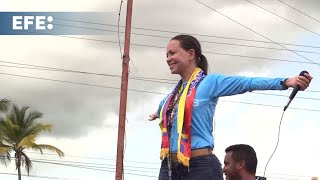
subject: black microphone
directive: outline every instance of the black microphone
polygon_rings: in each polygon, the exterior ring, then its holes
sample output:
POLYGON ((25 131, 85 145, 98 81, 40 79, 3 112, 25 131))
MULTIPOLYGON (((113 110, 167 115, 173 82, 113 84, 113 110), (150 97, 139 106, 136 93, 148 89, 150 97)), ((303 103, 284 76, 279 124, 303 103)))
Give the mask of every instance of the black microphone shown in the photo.
MULTIPOLYGON (((298 87, 297 85, 293 90, 290 96, 289 95, 289 100, 287 104, 284 108, 284 112, 286 110, 295 96, 300 89, 299 85, 298 87)), ((305 73, 310 74, 306 71, 302 71, 299 75, 300 76, 304 76, 305 73)))

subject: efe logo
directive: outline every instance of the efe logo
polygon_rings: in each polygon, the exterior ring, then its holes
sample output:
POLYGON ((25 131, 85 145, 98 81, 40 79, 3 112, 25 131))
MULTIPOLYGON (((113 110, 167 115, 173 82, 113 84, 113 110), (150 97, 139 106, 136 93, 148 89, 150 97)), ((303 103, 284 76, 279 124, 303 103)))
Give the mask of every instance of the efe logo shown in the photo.
POLYGON ((12 29, 15 30, 28 30, 30 26, 34 27, 36 31, 37 30, 44 30, 49 29, 49 30, 53 29, 53 25, 50 23, 53 21, 53 17, 51 16, 49 16, 46 18, 46 16, 13 16, 12 21, 12 29), (47 20, 48 24, 46 26, 46 20, 47 20))

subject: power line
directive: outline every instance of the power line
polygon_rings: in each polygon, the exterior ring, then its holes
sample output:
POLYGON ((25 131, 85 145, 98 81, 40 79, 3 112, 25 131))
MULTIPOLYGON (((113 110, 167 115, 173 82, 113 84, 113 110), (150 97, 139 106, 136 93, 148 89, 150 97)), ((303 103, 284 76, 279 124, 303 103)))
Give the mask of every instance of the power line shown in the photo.
POLYGON ((319 93, 320 91, 314 90, 309 90, 306 92, 312 92, 319 93))
MULTIPOLYGON (((115 167, 109 167, 103 166, 105 167, 97 166, 91 166, 79 164, 70 163, 66 163, 66 161, 61 161, 60 159, 60 163, 58 160, 54 161, 56 160, 47 161, 49 160, 44 161, 35 159, 31 159, 32 162, 34 163, 38 163, 56 165, 69 167, 78 168, 89 170, 101 171, 106 172, 115 172, 115 167)), ((129 172, 123 173, 125 174, 138 176, 151 177, 157 177, 155 176, 144 174, 140 174, 143 173, 157 173, 159 172, 150 171, 151 169, 147 170, 149 171, 144 170, 140 170, 134 169, 125 168, 126 171, 130 171, 139 172, 141 173, 133 173, 129 172)), ((131 167, 135 168, 139 168, 148 169, 145 167, 136 167, 132 166, 131 167)), ((43 176, 43 178, 47 178, 49 176, 43 176)), ((82 162, 86 164, 88 163, 84 162, 82 162)), ((130 166, 125 166, 128 167, 130 166)), ((155 169, 158 170, 160 169, 155 169)))
MULTIPOLYGON (((196 36, 206 37, 210 37, 222 39, 235 40, 243 41, 254 42, 270 44, 275 44, 272 42, 260 40, 258 40, 239 38, 229 37, 221 36, 209 35, 203 34, 199 34, 183 32, 166 30, 154 29, 150 28, 132 27, 132 29, 145 30, 145 31, 160 32, 168 33, 181 34, 188 34, 196 36)), ((54 18, 56 19, 66 21, 76 22, 80 22, 90 24, 103 25, 108 26, 112 26, 117 27, 117 25, 109 24, 105 23, 91 22, 79 20, 66 19, 60 18, 54 18)), ((293 46, 305 47, 312 48, 320 48, 319 46, 305 45, 298 44, 286 43, 276 42, 279 44, 293 46)), ((139 35, 144 35, 142 34, 136 33, 132 33, 132 34, 139 35)), ((155 36, 153 35, 147 35, 150 36, 155 36)), ((123 27, 125 26, 121 26, 119 27, 123 27)), ((165 37, 167 36, 162 36, 165 37)), ((158 37, 157 35, 156 37, 158 37)))
POLYGON ((273 179, 287 180, 300 180, 298 179, 287 178, 279 177, 269 177, 268 175, 267 179, 270 179, 268 178, 273 179))
MULTIPOLYGON (((0 74, 12 76, 27 78, 34 79, 51 81, 56 82, 68 83, 73 84, 90 86, 95 87, 105 88, 110 89, 115 89, 119 90, 121 88, 115 87, 106 86, 100 85, 83 83, 68 81, 60 80, 45 78, 36 77, 13 74, 5 73, 0 73, 0 74)), ((281 106, 270 105, 253 103, 245 102, 233 101, 227 100, 220 100, 220 101, 237 103, 244 104, 257 105, 262 106, 271 107, 284 108, 281 106)), ((140 90, 128 89, 128 91, 139 92, 154 94, 167 95, 167 93, 163 93, 157 92, 148 91, 140 90)), ((299 108, 295 108, 291 107, 290 109, 300 110, 307 111, 320 112, 320 110, 308 109, 299 108)))
MULTIPOLYGON (((247 102, 238 101, 224 100, 218 100, 221 101, 228 102, 237 103, 251 105, 255 105, 269 107, 282 108, 283 110, 283 106, 272 105, 264 104, 253 103, 247 102)), ((314 112, 320 112, 320 110, 311 109, 297 108, 289 108, 291 109, 300 110, 314 112)))
MULTIPOLYGON (((57 68, 45 66, 31 65, 33 64, 18 63, 6 61, 0 61, 0 62, 5 63, 22 65, 34 67, 42 67, 40 68, 34 68, 18 66, 2 65, 0 63, 0 66, 7 67, 19 68, 26 69, 33 69, 40 70, 53 71, 66 72, 77 73, 94 75, 111 77, 115 77, 119 78, 121 76, 119 75, 115 75, 99 73, 90 72, 82 71, 78 71, 74 70, 57 68)), ((177 80, 163 79, 157 78, 137 77, 129 77, 129 79, 131 79, 141 81, 158 83, 167 84, 175 84, 177 83, 172 81, 178 81, 177 80), (172 82, 164 82, 166 81, 170 81, 172 82)), ((283 97, 288 97, 284 95, 273 94, 263 93, 257 92, 253 92, 251 93, 259 94, 276 96, 283 97)), ((320 100, 320 99, 315 98, 303 97, 297 97, 295 98, 314 100, 320 100)), ((317 91, 310 91, 312 92, 319 92, 317 91)), ((310 92, 309 91, 305 90, 308 92, 310 92)))
MULTIPOLYGON (((84 74, 102 76, 111 77, 115 77, 119 78, 122 76, 113 74, 98 73, 94 72, 82 71, 67 69, 58 68, 45 66, 41 66, 30 64, 23 63, 19 63, 7 61, 0 61, 0 63, 6 63, 11 64, 24 65, 22 66, 3 65, 0 64, 0 66, 5 67, 17 68, 26 69, 36 70, 51 71, 63 72, 74 73, 84 74), (30 66, 28 67, 25 66, 30 66)), ((172 82, 177 80, 159 78, 155 78, 149 77, 151 78, 135 76, 132 76, 128 79, 140 80, 144 79, 142 80, 153 82, 167 81, 171 81, 172 82), (156 80, 154 81, 151 80, 156 80)))
MULTIPOLYGON (((251 56, 242 55, 234 54, 223 53, 215 52, 203 52, 203 53, 219 55, 228 56, 232 56, 246 58, 256 59, 261 60, 273 61, 286 62, 293 63, 310 64, 319 65, 318 63, 311 61, 313 62, 300 61, 288 60, 284 59, 270 58, 261 57, 251 56)), ((118 43, 118 42, 107 40, 103 40, 87 38, 76 37, 63 35, 54 35, 41 33, 37 33, 39 34, 48 35, 57 37, 66 38, 76 39, 92 41, 108 43, 118 43)), ((141 44, 135 43, 131 43, 131 45, 136 46, 154 48, 160 48, 162 49, 166 47, 151 45, 141 44)), ((27 33, 31 33, 33 32, 29 32, 27 33)))
MULTIPOLYGON (((270 172, 272 173, 265 173, 267 174, 282 176, 292 176, 297 177, 310 178, 310 180, 312 176, 298 175, 287 174, 274 172, 270 172)), ((256 174, 262 173, 264 172, 260 172, 256 174)))
POLYGON ((261 6, 259 6, 259 5, 252 2, 248 0, 244 0, 252 4, 257 7, 259 7, 259 8, 264 10, 282 19, 295 25, 314 34, 318 36, 320 36, 320 34, 309 29, 304 27, 305 26, 302 26, 292 21, 277 14, 261 6))
MULTIPOLYGON (((112 167, 91 166, 87 165, 65 163, 45 161, 33 160, 31 161, 33 162, 46 164, 59 165, 64 166, 77 168, 81 168, 85 169, 101 171, 114 172, 115 168, 115 165, 112 167)), ((125 168, 126 171, 131 171, 143 173, 159 173, 157 172, 156 172, 148 170, 149 171, 143 170, 131 169, 125 168)), ((140 174, 133 174, 136 175, 142 175, 140 174)))
MULTIPOLYGON (((314 54, 320 54, 320 52, 308 51, 301 50, 297 50, 281 48, 266 47, 260 46, 249 45, 243 44, 227 43, 223 42, 207 41, 200 41, 204 43, 217 44, 233 46, 238 46, 242 47, 255 48, 272 50, 287 51, 291 51, 307 53, 314 54)), ((53 25, 62 26, 75 28, 88 29, 100 31, 115 32, 119 33, 118 31, 109 30, 86 27, 77 26, 69 25, 57 24, 57 23, 53 25)), ((132 33, 130 34, 136 35, 147 36, 151 37, 166 38, 172 38, 167 36, 153 35, 137 33, 132 33)), ((120 32, 120 33, 124 33, 125 32, 120 32)))
MULTIPOLYGON (((198 0, 194 0, 197 2, 218 13, 228 19, 243 27, 256 34, 282 47, 283 48, 288 49, 290 52, 290 50, 284 46, 280 44, 277 44, 276 42, 269 38, 248 27, 233 19, 217 10, 213 8, 198 0)), ((319 66, 320 66, 320 64, 315 62, 308 58, 307 58, 304 56, 300 54, 293 51, 291 51, 293 53, 313 63, 319 66)))
MULTIPOLYGON (((83 156, 75 155, 71 155, 65 154, 64 157, 71 157, 78 158, 91 159, 100 160, 115 161, 115 159, 100 157, 83 156)), ((141 161, 131 161, 125 160, 125 162, 134 163, 150 164, 154 164, 158 165, 160 163, 156 163, 141 161)), ((41 153, 37 152, 27 151, 27 153, 36 154, 43 155, 41 154, 48 155, 56 156, 56 154, 50 153, 41 153)))
MULTIPOLYGON (((266 93, 258 92, 252 92, 250 93, 265 95, 276 96, 283 97, 287 97, 289 96, 277 94, 266 93)), ((300 99, 316 100, 320 100, 319 98, 315 98, 305 97, 294 97, 300 99)))
MULTIPOLYGON (((115 77, 120 78, 120 75, 103 74, 90 72, 82 71, 70 70, 58 68, 53 68, 49 67, 41 66, 43 68, 36 68, 40 66, 38 66, 29 64, 23 64, 24 65, 31 66, 35 66, 35 68, 25 67, 20 66, 2 65, 0 63, 0 66, 7 67, 19 68, 26 69, 38 70, 51 71, 65 72, 76 73, 87 74, 94 75, 111 77, 115 77)), ((165 84, 171 84, 173 85, 177 83, 172 81, 177 81, 178 80, 162 79, 155 78, 139 77, 129 77, 129 79, 131 79, 139 81, 151 82, 165 84), (169 82, 167 81, 171 81, 172 82, 169 82)), ((284 95, 265 93, 256 92, 252 92, 250 93, 267 95, 283 97, 288 97, 284 95)), ((295 98, 314 100, 320 100, 320 99, 315 98, 303 97, 297 97, 295 98)), ((4 61, 0 61, 1 62, 10 63, 12 62, 4 61)), ((14 64, 20 64, 22 63, 11 63, 14 64)))
MULTIPOLYGON (((68 178, 62 177, 57 177, 47 176, 31 175, 29 175, 29 176, 24 174, 21 176, 29 177, 45 179, 49 179, 64 180, 83 180, 81 179, 68 178)), ((154 176, 144 175, 133 173, 126 173, 124 174, 132 175, 148 177, 154 178, 158 178, 158 176, 154 176)), ((299 180, 297 179, 288 178, 276 177, 267 177, 270 178, 275 179, 292 180, 299 180)), ((0 174, 5 175, 17 176, 17 174, 12 173, 8 173, 0 172, 0 174)))
MULTIPOLYGON (((42 160, 31 159, 32 162, 42 163, 58 165, 68 166, 72 167, 76 167, 93 168, 98 170, 102 169, 103 170, 107 170, 114 171, 115 169, 115 165, 108 165, 100 166, 102 165, 96 166, 97 165, 92 166, 93 163, 84 163, 86 162, 78 163, 62 161, 42 160)), ((124 170, 130 171, 146 173, 158 173, 159 169, 160 168, 156 168, 133 166, 125 166, 124 170), (154 171, 151 170, 156 170, 156 172, 154 171)))
MULTIPOLYGON (((30 69, 42 70, 49 71, 56 71, 63 72, 76 73, 85 74, 102 76, 111 77, 120 77, 120 75, 110 74, 100 73, 84 71, 74 70, 61 68, 45 66, 36 65, 32 64, 20 63, 15 62, 7 61, 0 60, 0 63, 14 64, 17 65, 23 65, 21 66, 1 65, 0 66, 7 67, 19 68, 30 69)), ((133 76, 128 77, 131 79, 140 80, 156 80, 154 81, 149 81, 152 82, 161 82, 162 84, 162 81, 172 82, 176 82, 177 80, 163 78, 145 77, 133 76)), ((316 92, 320 92, 320 91, 313 91, 316 92)), ((174 84, 176 83, 171 83, 174 84)))
POLYGON ((239 57, 246 58, 257 59, 262 60, 273 61, 284 62, 293 63, 310 64, 317 64, 317 63, 301 61, 288 60, 284 59, 273 58, 269 58, 253 56, 242 55, 234 54, 225 53, 211 52, 203 52, 205 53, 218 55, 229 56, 239 57))
POLYGON ((5 65, 0 65, 0 66, 5 67, 15 68, 26 69, 36 70, 51 71, 63 72, 76 73, 80 74, 95 75, 101 76, 114 77, 120 77, 120 75, 116 75, 101 73, 89 72, 85 71, 81 71, 66 69, 43 66, 33 65, 32 64, 18 63, 6 61, 0 61, 0 62, 5 63, 12 64, 23 65, 25 66, 21 66, 5 65))
MULTIPOLYGON (((6 73, 0 73, 0 74, 12 76, 27 78, 32 79, 44 80, 49 81, 65 83, 80 85, 82 85, 96 87, 111 89, 115 89, 119 90, 121 88, 108 86, 94 84, 84 83, 68 81, 62 80, 52 79, 46 78, 36 77, 21 75, 6 73)), ((129 89, 129 91, 138 92, 150 93, 154 94, 154 92, 141 90, 135 90, 129 89)), ((166 93, 160 93, 158 94, 162 94, 166 95, 166 93)))
MULTIPOLYGON (((108 172, 115 172, 115 170, 106 169, 101 168, 89 167, 91 166, 77 165, 67 164, 61 163, 47 162, 34 160, 33 162, 48 164, 57 165, 65 166, 70 167, 79 168, 83 169, 92 170, 108 172)), ((134 173, 129 173, 127 172, 124 174, 133 175, 147 177, 152 177, 157 178, 157 176, 148 175, 144 174, 134 173)))
POLYGON ((307 53, 316 54, 320 54, 319 52, 308 51, 298 50, 287 49, 281 48, 264 47, 258 46, 249 45, 241 44, 228 43, 220 42, 204 41, 203 41, 201 42, 210 43, 219 44, 226 45, 235 46, 246 47, 255 48, 264 49, 275 50, 290 51, 300 52, 307 53))
MULTIPOLYGON (((110 167, 112 168, 116 165, 114 164, 97 163, 84 162, 78 161, 71 161, 57 160, 41 159, 31 158, 31 160, 41 161, 46 162, 52 162, 69 163, 81 165, 83 164, 88 165, 96 165, 92 167, 102 168, 106 168, 110 167)), ((159 170, 159 168, 147 167, 139 166, 135 166, 125 165, 125 167, 132 168, 148 169, 151 170, 159 170)), ((159 165, 159 163, 156 164, 159 165)), ((146 171, 141 171, 144 172, 146 171)))
POLYGON ((287 6, 302 14, 320 23, 320 21, 313 17, 309 15, 294 7, 280 0, 276 0, 287 6))
MULTIPOLYGON (((57 177, 47 176, 31 175, 22 174, 21 176, 30 177, 37 178, 46 179, 50 179, 65 180, 81 180, 79 179, 70 178, 62 177, 57 177)), ((17 176, 17 174, 11 173, 0 172, 0 174, 5 175, 12 175, 17 176)))
POLYGON ((122 53, 122 49, 120 39, 120 24, 121 12, 123 1, 124 0, 121 0, 119 10, 118 17, 117 28, 118 42, 120 52, 121 58, 122 60, 123 56, 122 53))

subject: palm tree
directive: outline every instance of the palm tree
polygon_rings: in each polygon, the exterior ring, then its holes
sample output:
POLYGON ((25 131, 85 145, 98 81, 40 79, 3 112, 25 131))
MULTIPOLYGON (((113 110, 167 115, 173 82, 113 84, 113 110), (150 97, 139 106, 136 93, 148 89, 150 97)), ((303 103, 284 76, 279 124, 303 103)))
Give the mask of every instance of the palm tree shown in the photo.
MULTIPOLYGON (((7 165, 8 162, 10 162, 10 154, 5 147, 5 145, 1 142, 3 141, 3 137, 1 131, 0 132, 0 163, 7 165)), ((5 99, 1 99, 3 100, 0 100, 0 113, 5 113, 8 109, 9 104, 9 100, 5 99)))
POLYGON ((37 150, 43 153, 43 150, 47 150, 55 152, 61 157, 65 154, 59 149, 51 145, 45 144, 37 144, 36 139, 42 131, 51 131, 53 125, 49 124, 36 123, 36 121, 44 115, 40 112, 36 111, 28 111, 30 107, 25 107, 25 106, 20 109, 17 105, 13 105, 10 113, 9 113, 4 117, 0 118, 0 154, 5 155, 8 160, 8 156, 12 152, 14 152, 14 156, 16 168, 18 171, 18 180, 21 180, 21 167, 24 166, 29 176, 30 169, 32 168, 32 162, 24 150, 28 149, 37 150))

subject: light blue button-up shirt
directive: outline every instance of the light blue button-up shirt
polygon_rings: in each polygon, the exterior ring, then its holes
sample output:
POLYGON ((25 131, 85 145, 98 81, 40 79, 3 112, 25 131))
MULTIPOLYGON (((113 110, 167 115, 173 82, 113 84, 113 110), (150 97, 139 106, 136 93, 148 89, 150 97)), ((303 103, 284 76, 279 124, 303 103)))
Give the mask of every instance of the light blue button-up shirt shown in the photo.
MULTIPOLYGON (((213 128, 213 119, 216 107, 219 97, 240 94, 250 91, 257 90, 282 90, 285 88, 281 85, 281 81, 285 81, 285 78, 270 78, 234 76, 227 76, 216 74, 210 74, 201 81, 196 88, 196 93, 193 105, 192 119, 191 126, 191 149, 197 149, 207 147, 213 149, 214 145, 213 128)), ((177 107, 174 114, 174 121, 171 129, 170 138, 170 152, 177 152, 178 133, 177 130, 177 107)), ((164 100, 159 104, 158 114, 158 118, 160 113, 161 108, 164 102, 164 100)), ((184 82, 183 85, 185 86, 187 82, 184 82)))

